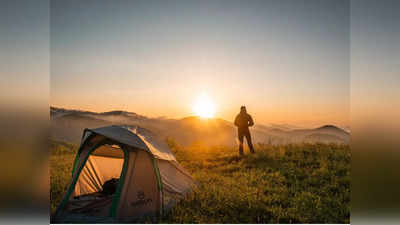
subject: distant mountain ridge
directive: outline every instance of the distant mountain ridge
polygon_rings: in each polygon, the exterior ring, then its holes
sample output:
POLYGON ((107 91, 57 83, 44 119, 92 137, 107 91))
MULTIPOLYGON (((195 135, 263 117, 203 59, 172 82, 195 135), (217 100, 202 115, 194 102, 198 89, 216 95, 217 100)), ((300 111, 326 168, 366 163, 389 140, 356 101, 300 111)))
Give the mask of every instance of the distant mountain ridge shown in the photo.
MULTIPOLYGON (((216 145, 226 145, 231 146, 236 145, 236 127, 230 122, 219 118, 203 119, 195 116, 191 116, 180 119, 151 118, 134 113, 121 110, 115 110, 107 112, 94 112, 79 110, 72 110, 50 106, 51 130, 51 136, 55 139, 75 143, 79 143, 84 128, 93 128, 110 125, 137 125, 148 129, 165 138, 169 137, 174 139, 183 146, 195 144, 216 145)), ((349 144, 350 134, 346 131, 334 125, 326 125, 313 129, 296 129, 296 127, 286 124, 282 125, 276 124, 270 126, 256 124, 251 130, 254 143, 280 144, 310 142, 336 143, 341 144, 349 144)))
POLYGON ((63 113, 64 114, 73 114, 92 115, 103 115, 107 116, 112 115, 121 115, 139 117, 144 119, 147 118, 147 117, 131 112, 120 110, 116 110, 104 112, 95 112, 79 110, 69 109, 53 107, 54 106, 50 106, 50 115, 53 116, 57 114, 63 113))

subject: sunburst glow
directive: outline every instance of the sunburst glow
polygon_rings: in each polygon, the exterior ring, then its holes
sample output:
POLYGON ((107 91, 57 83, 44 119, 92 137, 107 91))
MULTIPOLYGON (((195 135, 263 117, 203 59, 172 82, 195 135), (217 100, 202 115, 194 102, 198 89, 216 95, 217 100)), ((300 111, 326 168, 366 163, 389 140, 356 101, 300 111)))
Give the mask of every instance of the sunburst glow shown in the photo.
POLYGON ((202 93, 197 99, 194 105, 193 110, 196 115, 201 117, 202 118, 210 118, 214 117, 215 109, 215 105, 211 98, 207 95, 208 94, 202 93))

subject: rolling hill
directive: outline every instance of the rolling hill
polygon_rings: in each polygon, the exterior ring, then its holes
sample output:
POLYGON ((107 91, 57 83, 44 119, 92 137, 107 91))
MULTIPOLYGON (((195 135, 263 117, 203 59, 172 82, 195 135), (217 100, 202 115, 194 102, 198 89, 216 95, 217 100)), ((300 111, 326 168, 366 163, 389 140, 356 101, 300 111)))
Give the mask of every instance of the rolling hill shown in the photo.
MULTIPOLYGON (((79 143, 84 128, 93 128, 110 125, 137 125, 148 129, 165 138, 169 137, 175 139, 180 145, 185 146, 200 144, 209 145, 219 145, 234 146, 236 143, 236 127, 230 122, 219 118, 205 119, 193 116, 180 119, 150 118, 132 112, 120 111, 114 111, 98 113, 93 112, 50 107, 51 129, 51 136, 53 139, 65 141, 73 143, 79 143)), ((346 131, 334 125, 327 125, 313 129, 299 129, 290 125, 282 125, 275 124, 271 125, 256 125, 251 128, 253 143, 279 144, 298 143, 316 143, 314 142, 345 144, 349 143, 350 138, 350 134, 346 131)))

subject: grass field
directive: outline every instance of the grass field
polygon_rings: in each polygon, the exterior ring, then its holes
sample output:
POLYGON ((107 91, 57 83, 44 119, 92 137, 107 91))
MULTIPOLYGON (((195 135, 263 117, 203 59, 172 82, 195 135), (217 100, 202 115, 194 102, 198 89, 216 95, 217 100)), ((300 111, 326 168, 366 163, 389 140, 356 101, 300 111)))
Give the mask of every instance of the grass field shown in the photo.
MULTIPOLYGON (((207 147, 195 146, 187 148, 183 148, 170 139, 169 144, 181 165, 189 171, 198 183, 198 187, 172 210, 161 219, 160 223, 350 223, 350 166, 351 154, 348 145, 307 144, 278 146, 256 145, 256 154, 252 155, 247 154, 243 157, 238 157, 236 149, 224 147, 207 147)), ((71 169, 77 146, 53 141, 50 160, 51 166, 51 212, 53 212, 64 194, 71 176, 71 169)))

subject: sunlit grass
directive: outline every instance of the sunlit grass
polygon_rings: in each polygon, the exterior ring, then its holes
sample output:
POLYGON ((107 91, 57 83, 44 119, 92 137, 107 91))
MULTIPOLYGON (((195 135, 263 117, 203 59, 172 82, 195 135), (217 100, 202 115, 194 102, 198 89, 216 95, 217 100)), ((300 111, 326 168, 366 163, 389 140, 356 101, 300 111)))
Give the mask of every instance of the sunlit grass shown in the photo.
MULTIPOLYGON (((165 223, 349 223, 350 213, 350 150, 348 146, 344 145, 309 144, 277 146, 261 145, 256 145, 256 154, 252 155, 247 153, 244 157, 239 157, 236 149, 225 147, 207 147, 198 145, 186 148, 182 148, 174 141, 169 138, 168 143, 182 166, 192 174, 198 184, 197 188, 182 201, 172 210, 164 215, 160 222, 165 223)), ((71 169, 76 147, 57 143, 52 145, 51 160, 51 211, 53 212, 65 191, 71 176, 71 169)))
POLYGON ((53 141, 51 142, 50 165, 50 209, 51 213, 55 212, 56 208, 61 201, 66 191, 71 180, 72 172, 72 166, 75 156, 77 150, 77 146, 72 145, 60 142, 53 141))
POLYGON ((178 161, 190 172, 199 184, 197 189, 169 213, 164 217, 163 222, 170 223, 349 223, 350 213, 350 150, 348 146, 342 145, 310 144, 277 146, 261 145, 256 146, 256 155, 247 154, 243 157, 238 157, 237 149, 222 147, 200 147, 182 148, 170 140, 170 145, 175 153, 178 161))

